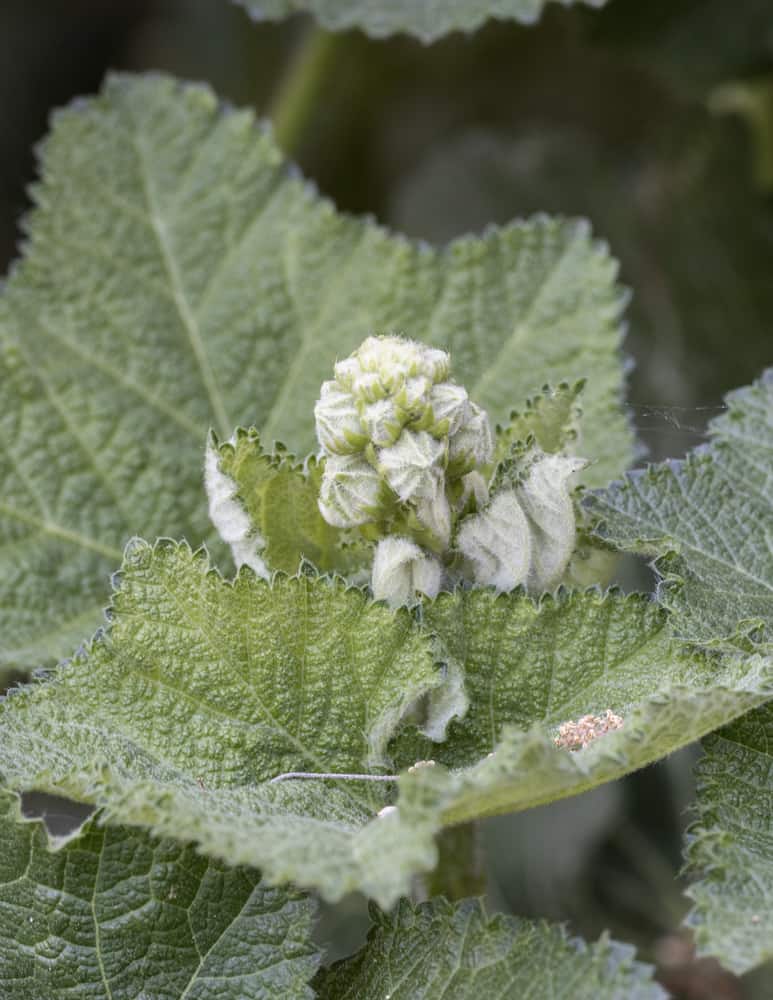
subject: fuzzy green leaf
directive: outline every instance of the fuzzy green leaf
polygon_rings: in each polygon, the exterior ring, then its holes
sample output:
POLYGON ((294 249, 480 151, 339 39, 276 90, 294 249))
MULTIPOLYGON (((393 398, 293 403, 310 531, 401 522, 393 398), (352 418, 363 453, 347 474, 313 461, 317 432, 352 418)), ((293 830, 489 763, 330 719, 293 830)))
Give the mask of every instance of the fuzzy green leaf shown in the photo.
POLYGON ((465 718, 450 723, 447 742, 434 746, 406 730, 393 748, 401 762, 430 757, 445 767, 424 768, 415 776, 425 795, 435 794, 445 824, 527 808, 592 788, 659 759, 765 701, 773 692, 773 663, 765 657, 719 657, 691 651, 672 641, 666 615, 646 598, 590 591, 559 595, 536 604, 522 594, 496 595, 484 589, 441 596, 424 610, 424 625, 439 634, 450 656, 463 666, 470 706, 465 718), (608 709, 623 719, 623 726, 576 752, 556 748, 553 740, 563 722, 574 722, 587 715, 602 716, 608 709))
POLYGON ((629 474, 622 482, 587 497, 587 508, 597 522, 597 534, 616 548, 658 556, 655 565, 662 578, 658 599, 674 613, 675 629, 680 638, 707 645, 724 644, 743 635, 756 641, 765 649, 773 649, 773 368, 756 383, 727 395, 728 411, 710 425, 711 443, 692 452, 684 462, 671 461, 629 474))
POLYGON ((356 997, 360 1000, 477 1000, 481 997, 494 1000, 531 996, 546 1000, 659 1000, 667 995, 652 979, 652 968, 635 961, 633 948, 603 938, 591 946, 579 939, 570 939, 561 927, 499 915, 489 918, 478 900, 466 900, 454 905, 441 898, 416 906, 403 899, 393 914, 385 914, 372 907, 373 926, 366 945, 356 955, 322 971, 315 982, 320 1000, 356 997))
POLYGON ((2 770, 8 774, 23 766, 24 749, 13 737, 14 720, 39 726, 37 746, 41 764, 48 744, 60 747, 63 758, 81 749, 85 761, 108 760, 119 752, 128 766, 133 754, 221 787, 260 781, 290 770, 361 770, 383 764, 386 745, 401 717, 417 698, 440 683, 432 647, 405 610, 394 613, 338 579, 277 576, 269 583, 244 570, 231 585, 210 569, 205 552, 192 553, 186 545, 161 540, 153 547, 137 540, 128 547, 110 612, 111 623, 107 631, 44 682, 16 689, 1 707, 2 770))
POLYGON ((268 1000, 310 1000, 314 995, 309 983, 320 962, 310 938, 314 904, 294 889, 270 889, 261 882, 259 873, 247 868, 230 868, 202 857, 191 848, 119 826, 104 827, 92 818, 71 838, 51 843, 42 821, 22 820, 15 795, 0 791, 0 995, 15 1000, 62 1000, 76 996, 104 1000, 129 1000, 151 996, 156 1000, 268 1000))
POLYGON ((353 866, 351 832, 372 818, 384 801, 362 785, 320 798, 288 785, 265 786, 267 780, 285 771, 364 771, 383 764, 387 742, 408 706, 440 682, 433 647, 406 611, 393 612, 340 581, 306 576, 261 581, 245 569, 231 585, 210 569, 205 555, 171 542, 134 543, 128 550, 105 633, 46 679, 14 690, 0 705, 0 756, 4 777, 14 788, 36 787, 107 807, 112 817, 153 827, 160 833, 197 841, 210 853, 238 863, 257 863, 276 879, 286 878, 290 857, 301 881, 320 885, 332 897, 368 880, 366 851, 353 866), (342 878, 335 843, 343 840, 349 871, 342 878), (327 828, 330 844, 318 835, 327 828))
POLYGON ((216 451, 219 471, 230 479, 235 487, 234 499, 247 514, 251 532, 258 534, 264 542, 258 553, 269 569, 295 574, 303 558, 322 571, 334 571, 349 575, 372 560, 372 552, 364 543, 328 523, 321 515, 318 505, 322 467, 313 456, 303 466, 282 450, 269 455, 263 450, 257 430, 239 428, 227 442, 219 443, 214 435, 210 444, 216 451))
POLYGON ((447 595, 424 607, 422 630, 405 610, 394 614, 334 580, 278 577, 271 586, 244 570, 232 585, 210 572, 205 559, 171 543, 137 544, 129 552, 107 632, 47 680, 21 687, 0 704, 0 758, 5 779, 15 788, 51 791, 103 807, 110 821, 148 826, 157 834, 194 841, 207 854, 260 868, 267 880, 317 888, 330 900, 358 888, 386 907, 409 891, 412 875, 433 868, 437 859, 434 837, 444 825, 570 795, 649 763, 761 703, 773 690, 770 665, 756 659, 737 661, 680 653, 669 641, 662 612, 643 599, 588 591, 537 603, 520 593, 496 596, 483 590, 447 595), (465 666, 471 704, 466 719, 453 722, 447 744, 433 744, 408 728, 386 748, 385 742, 406 705, 439 682, 434 663, 441 649, 450 667, 465 666), (283 771, 362 771, 378 763, 387 751, 402 767, 422 757, 440 761, 401 776, 396 810, 393 784, 316 780, 265 781, 283 771), (559 723, 610 708, 624 717, 624 727, 579 752, 557 749, 552 739, 559 723), (431 645, 428 628, 439 635, 446 647, 431 645))
MULTIPOLYGON (((451 31, 473 31, 490 18, 516 21, 530 25, 538 20, 548 0, 418 0, 345 0, 237 0, 257 19, 279 19, 302 11, 312 13, 323 26, 334 31, 358 27, 373 37, 383 37, 402 31, 415 36, 426 42, 430 42, 451 31)), ((607 0, 560 0, 565 6, 581 1, 592 7, 601 7, 607 0)))
POLYGON ((579 399, 586 383, 582 380, 571 386, 565 383, 553 388, 545 386, 539 394, 528 400, 523 410, 513 410, 507 423, 497 426, 495 459, 505 459, 514 445, 533 440, 542 451, 548 453, 557 453, 573 449, 579 435, 579 428, 582 411, 579 399))
POLYGON ((252 113, 224 110, 209 89, 155 77, 112 77, 100 95, 57 114, 44 150, 24 259, 11 275, 0 298, 0 428, 5 443, 0 460, 0 664, 29 666, 66 654, 95 628, 107 598, 105 582, 126 540, 136 534, 184 536, 196 545, 210 533, 201 481, 202 454, 210 425, 224 438, 237 424, 255 424, 268 444, 278 436, 299 455, 314 448, 312 405, 336 358, 345 357, 370 333, 396 331, 450 349, 459 378, 496 421, 545 382, 593 376, 584 397, 584 453, 597 460, 598 484, 621 472, 631 456, 631 434, 620 405, 623 374, 619 351, 623 297, 615 283, 616 265, 585 223, 538 217, 434 250, 395 236, 369 221, 343 216, 285 164, 267 129, 256 127, 252 113))
POLYGON ((688 870, 701 877, 688 891, 695 904, 687 920, 694 931, 699 952, 716 956, 726 967, 739 974, 773 958, 773 750, 773 705, 768 704, 703 740, 705 755, 698 765, 698 819, 689 836, 688 870))

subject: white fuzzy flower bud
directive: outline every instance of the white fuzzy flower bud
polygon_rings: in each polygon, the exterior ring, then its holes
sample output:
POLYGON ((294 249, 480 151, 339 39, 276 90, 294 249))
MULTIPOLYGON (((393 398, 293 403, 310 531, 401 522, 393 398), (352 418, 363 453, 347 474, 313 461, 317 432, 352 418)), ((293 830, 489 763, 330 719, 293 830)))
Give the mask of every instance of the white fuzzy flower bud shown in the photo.
POLYGON ((464 388, 448 381, 449 358, 446 352, 395 336, 370 337, 348 358, 335 364, 335 379, 325 383, 315 409, 318 440, 328 458, 321 488, 320 511, 333 525, 350 527, 370 523, 392 524, 399 533, 414 534, 421 543, 438 552, 448 546, 459 507, 461 477, 490 461, 493 450, 492 432, 485 412, 470 401, 464 388))
POLYGON ((429 402, 431 407, 434 422, 432 430, 436 435, 455 435, 471 416, 471 405, 467 392, 463 387, 448 383, 442 383, 432 387, 429 396, 429 402))
POLYGON ((403 427, 395 402, 385 398, 369 404, 363 407, 361 424, 365 431, 365 444, 369 439, 376 447, 390 447, 399 437, 403 427))
POLYGON ((517 492, 518 499, 531 524, 533 539, 532 565, 529 580, 530 589, 539 592, 550 589, 559 582, 565 571, 574 550, 576 539, 575 513, 569 486, 570 477, 588 464, 586 460, 558 455, 545 455, 533 464, 526 479, 517 492))
POLYGON ((476 505, 479 510, 483 508, 489 501, 489 489, 485 478, 478 471, 473 471, 468 473, 461 478, 462 492, 457 505, 457 510, 463 510, 470 498, 474 497, 476 505))
POLYGON ((374 598, 388 602, 392 608, 416 603, 416 596, 419 592, 431 598, 436 596, 442 584, 443 570, 438 560, 424 553, 418 545, 406 538, 390 536, 381 540, 376 548, 372 572, 372 586, 374 598))
POLYGON ((357 455, 332 455, 326 459, 319 500, 320 511, 329 524, 342 528, 349 528, 368 523, 378 515, 383 487, 380 475, 367 461, 357 455))
POLYGON ((405 430, 396 443, 378 453, 379 467, 390 486, 402 501, 409 501, 415 498, 425 499, 434 496, 439 485, 443 480, 443 463, 445 456, 446 446, 444 442, 436 439, 423 430, 417 433, 405 430))
POLYGON ((485 510, 463 520, 457 538, 458 548, 471 563, 475 581, 481 584, 495 587, 498 591, 508 591, 527 581, 531 564, 532 546, 529 525, 514 493, 509 491, 497 494, 485 510))
POLYGON ((494 449, 493 437, 488 418, 484 410, 470 401, 466 418, 449 441, 448 462, 450 468, 460 475, 470 471, 491 461, 494 449))

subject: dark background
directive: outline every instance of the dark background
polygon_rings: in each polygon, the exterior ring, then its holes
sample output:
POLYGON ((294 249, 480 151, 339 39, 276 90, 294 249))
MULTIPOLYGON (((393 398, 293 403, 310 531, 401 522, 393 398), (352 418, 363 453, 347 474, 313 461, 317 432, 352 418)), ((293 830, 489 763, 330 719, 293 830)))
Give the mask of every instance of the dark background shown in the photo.
MULTIPOLYGON (((750 381, 773 359, 773 9, 770 0, 614 0, 601 12, 551 6, 536 28, 494 22, 472 36, 453 35, 429 47, 402 37, 376 43, 355 32, 336 37, 335 52, 291 155, 339 208, 372 216, 415 237, 435 242, 538 211, 587 216, 621 262, 621 280, 633 290, 626 351, 635 364, 628 387, 634 422, 651 457, 678 456, 701 441, 727 390, 750 381)), ((491 907, 569 921, 573 931, 594 937, 605 927, 638 945, 677 996, 693 1000, 773 997, 773 970, 763 970, 740 982, 709 963, 691 962, 688 942, 676 932, 685 908, 677 875, 692 789, 691 770, 697 751, 689 750, 630 779, 562 804, 485 824, 491 907)), ((224 99, 268 114, 310 25, 301 17, 281 25, 251 24, 243 11, 224 0, 2 0, 0 15, 0 260, 4 269, 16 253, 20 221, 28 206, 26 187, 35 176, 34 145, 44 134, 50 109, 98 88, 107 69, 164 70, 186 78, 208 81, 224 99)), ((336 956, 353 946, 366 923, 361 899, 327 911, 319 932, 336 956)))

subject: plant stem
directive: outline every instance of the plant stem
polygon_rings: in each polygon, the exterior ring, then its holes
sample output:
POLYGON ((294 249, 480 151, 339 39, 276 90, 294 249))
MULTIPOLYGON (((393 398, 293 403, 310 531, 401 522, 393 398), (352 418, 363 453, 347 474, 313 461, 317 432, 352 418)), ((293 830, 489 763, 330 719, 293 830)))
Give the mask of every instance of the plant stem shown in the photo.
POLYGON ((451 901, 483 894, 486 886, 479 840, 479 827, 477 822, 468 822, 442 831, 437 840, 439 859, 437 867, 425 880, 426 891, 429 898, 436 895, 442 895, 451 901))
POLYGON ((271 103, 269 114, 273 121, 276 140, 284 152, 288 154, 295 152, 309 120, 313 114, 325 79, 333 63, 342 35, 327 32, 317 28, 310 28, 302 40, 289 65, 271 103))

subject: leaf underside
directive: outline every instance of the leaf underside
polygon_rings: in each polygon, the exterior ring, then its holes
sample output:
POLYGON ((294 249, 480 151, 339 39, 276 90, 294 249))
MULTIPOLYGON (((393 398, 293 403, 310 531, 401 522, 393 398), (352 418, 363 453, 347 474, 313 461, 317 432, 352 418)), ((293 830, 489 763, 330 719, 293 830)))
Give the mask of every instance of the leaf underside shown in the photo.
POLYGON ((309 984, 320 962, 310 938, 315 905, 296 890, 268 888, 250 868, 234 868, 199 856, 192 848, 119 826, 102 826, 93 818, 65 843, 51 844, 43 822, 22 819, 16 796, 0 790, 0 995, 15 1000, 54 1000, 87 996, 96 1000, 130 1000, 145 996, 160 1000, 268 1000, 310 1000, 315 995, 309 984))
POLYGON ((210 570, 206 556, 180 543, 134 544, 128 551, 104 635, 49 677, 14 690, 0 705, 0 754, 4 778, 12 788, 51 791, 102 807, 109 822, 144 825, 158 835, 194 841, 205 854, 258 868, 270 884, 292 880, 333 900, 358 888, 386 906, 410 889, 411 877, 436 864, 435 834, 446 824, 523 808, 578 792, 653 761, 761 703, 773 691, 770 664, 760 657, 734 660, 680 652, 670 642, 662 613, 645 599, 588 591, 534 601, 520 592, 497 597, 484 589, 445 595, 421 608, 422 625, 404 609, 396 614, 339 580, 306 576, 260 580, 246 569, 230 584, 210 570), (470 705, 466 718, 452 722, 447 743, 432 744, 406 722, 396 731, 409 705, 441 683, 441 660, 451 676, 465 669, 470 705), (577 753, 556 749, 552 739, 560 722, 609 709, 624 717, 624 727, 577 753), (394 784, 270 778, 289 771, 358 772, 411 764, 419 758, 439 761, 399 778, 396 810, 380 811, 395 800, 394 784))
MULTIPOLYGON (((534 23, 540 16, 548 0, 420 0, 299 0, 236 0, 257 19, 280 19, 299 12, 310 12, 324 28, 334 31, 357 27, 374 37, 384 37, 401 31, 415 36, 426 42, 430 42, 451 31, 473 31, 490 18, 513 20, 527 24, 534 23)), ((607 0, 559 0, 565 7, 580 2, 592 7, 601 7, 607 0)))
POLYGON ((727 967, 739 975, 773 958, 773 740, 773 705, 768 704, 703 740, 705 754, 698 766, 698 820, 690 831, 688 843, 688 871, 701 877, 687 892, 695 902, 686 922, 693 928, 699 952, 715 956, 727 967))
POLYGON ((106 580, 133 535, 186 537, 194 546, 211 537, 200 475, 208 427, 226 437, 236 425, 256 425, 268 447, 277 436, 300 456, 314 447, 312 406, 336 358, 345 357, 370 333, 397 331, 451 350, 457 376, 497 421, 544 384, 593 376, 584 395, 584 452, 599 462, 591 469, 596 485, 623 471, 631 456, 631 433, 620 405, 623 372, 619 351, 623 295, 615 283, 616 265, 603 245, 593 241, 586 223, 539 217, 458 241, 438 251, 392 234, 372 222, 341 215, 285 164, 271 136, 249 113, 223 109, 210 90, 159 77, 110 77, 99 97, 79 102, 57 114, 42 153, 42 180, 32 191, 36 207, 26 223, 25 259, 13 269, 0 297, 0 481, 0 666, 34 666, 68 654, 95 629, 108 598, 106 580))
POLYGON ((562 928, 501 915, 488 918, 478 900, 466 900, 454 905, 441 898, 415 906, 403 899, 392 915, 372 909, 374 924, 365 947, 354 956, 322 971, 314 982, 321 1000, 355 997, 364 1000, 464 1000, 501 1000, 530 996, 546 1000, 659 1000, 667 994, 651 980, 652 968, 633 960, 633 949, 604 938, 590 946, 577 939, 569 939, 562 928))
POLYGON ((680 638, 704 645, 725 645, 743 638, 768 651, 773 650, 773 368, 756 383, 727 395, 728 411, 710 425, 711 442, 693 451, 685 461, 671 461, 628 474, 623 481, 589 495, 585 504, 597 522, 597 535, 617 548, 657 556, 655 566, 663 579, 657 597, 672 612, 675 631, 680 638))

